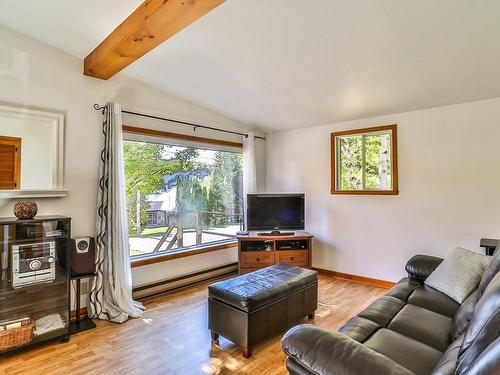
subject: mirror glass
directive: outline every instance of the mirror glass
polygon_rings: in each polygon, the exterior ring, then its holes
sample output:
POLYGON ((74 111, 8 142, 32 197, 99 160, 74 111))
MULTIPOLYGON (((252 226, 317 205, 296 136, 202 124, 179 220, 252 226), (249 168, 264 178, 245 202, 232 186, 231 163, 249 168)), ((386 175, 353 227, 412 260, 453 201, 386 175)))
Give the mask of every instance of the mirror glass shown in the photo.
POLYGON ((63 176, 64 134, 64 113, 7 105, 0 105, 0 197, 27 197, 64 195, 63 176))

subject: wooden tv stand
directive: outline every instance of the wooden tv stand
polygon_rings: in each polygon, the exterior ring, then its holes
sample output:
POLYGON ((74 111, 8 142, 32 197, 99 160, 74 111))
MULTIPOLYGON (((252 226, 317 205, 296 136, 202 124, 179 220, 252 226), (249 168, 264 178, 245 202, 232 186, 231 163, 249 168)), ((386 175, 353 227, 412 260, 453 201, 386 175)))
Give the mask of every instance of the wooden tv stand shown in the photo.
POLYGON ((294 235, 259 235, 259 232, 251 232, 247 235, 238 236, 238 266, 240 274, 251 272, 259 269, 279 263, 283 263, 306 268, 311 268, 312 235, 304 231, 294 231, 294 235))

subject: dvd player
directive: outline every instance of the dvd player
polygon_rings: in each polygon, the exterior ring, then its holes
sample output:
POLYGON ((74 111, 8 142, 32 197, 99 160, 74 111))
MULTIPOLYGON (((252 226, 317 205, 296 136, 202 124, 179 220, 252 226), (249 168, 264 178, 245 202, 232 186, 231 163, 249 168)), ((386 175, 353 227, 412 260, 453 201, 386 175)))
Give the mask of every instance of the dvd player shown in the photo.
POLYGON ((308 248, 308 241, 306 240, 276 240, 276 250, 303 250, 308 248))

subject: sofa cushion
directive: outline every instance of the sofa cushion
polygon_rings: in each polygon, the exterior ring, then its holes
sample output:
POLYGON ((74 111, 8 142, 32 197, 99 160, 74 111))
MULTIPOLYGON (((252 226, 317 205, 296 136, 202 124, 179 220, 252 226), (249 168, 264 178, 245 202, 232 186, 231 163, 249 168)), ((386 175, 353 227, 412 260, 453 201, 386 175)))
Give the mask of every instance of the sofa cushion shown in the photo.
POLYGON ((452 319, 429 310, 414 305, 408 304, 396 315, 389 325, 388 328, 413 339, 428 345, 440 351, 444 352, 450 343, 449 335, 452 319))
POLYGON ((393 287, 386 293, 387 296, 391 296, 399 299, 406 302, 408 298, 413 292, 417 287, 421 285, 421 282, 415 281, 408 278, 403 278, 393 287))
POLYGON ((482 277, 478 289, 481 296, 491 281, 500 270, 500 248, 497 248, 494 254, 490 263, 484 272, 482 277))
POLYGON ((343 326, 337 331, 349 337, 354 340, 362 343, 367 340, 370 336, 380 328, 380 325, 368 319, 358 316, 356 316, 351 319, 343 326))
POLYGON ((461 347, 457 364, 457 374, 464 374, 469 373, 469 369, 488 347, 491 344, 500 337, 500 271, 491 281, 476 305, 472 318, 465 334, 464 340, 461 347))
POLYGON ((380 329, 368 340, 363 344, 367 347, 390 358, 394 361, 418 375, 428 375, 439 361, 443 353, 429 346, 398 333, 387 329, 380 329))
POLYGON ((415 289, 415 290, 408 299, 408 303, 422 307, 435 312, 449 317, 453 317, 458 309, 460 305, 455 301, 446 295, 426 285, 422 285, 415 289))
POLYGON ((474 312, 474 309, 478 301, 480 296, 479 289, 476 289, 460 306, 455 315, 453 319, 452 325, 450 333, 450 338, 452 341, 457 339, 461 335, 464 333, 468 326, 474 312))
POLYGON ((383 327, 386 327, 396 314, 402 309, 405 304, 405 302, 397 298, 390 296, 384 295, 372 303, 366 308, 361 312, 357 315, 363 318, 368 319, 374 322, 383 327))
POLYGON ((454 341, 450 345, 447 349, 444 355, 434 369, 431 375, 452 375, 455 373, 456 363, 458 356, 459 351, 464 338, 463 334, 454 341))
POLYGON ((436 269, 425 281, 425 284, 449 296, 460 304, 477 288, 483 274, 491 259, 492 258, 469 250, 457 248, 452 251, 436 269))
POLYGON ((317 282, 318 275, 316 271, 282 264, 278 264, 254 272, 211 284, 208 288, 209 292, 209 297, 223 302, 246 312, 249 312, 261 307, 317 282))

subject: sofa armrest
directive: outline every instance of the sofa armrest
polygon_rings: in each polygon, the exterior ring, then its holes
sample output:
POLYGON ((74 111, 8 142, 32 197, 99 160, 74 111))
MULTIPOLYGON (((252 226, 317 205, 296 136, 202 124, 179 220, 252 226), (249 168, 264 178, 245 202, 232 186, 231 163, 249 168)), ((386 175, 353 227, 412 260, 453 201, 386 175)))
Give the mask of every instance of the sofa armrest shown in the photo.
POLYGON ((424 255, 415 255, 408 261, 405 267, 406 270, 410 279, 418 280, 422 281, 426 279, 437 267, 444 259, 432 256, 424 255))
POLYGON ((284 352, 291 358, 313 374, 324 375, 328 374, 343 375, 351 374, 364 375, 383 374, 388 375, 409 375, 413 373, 389 358, 340 333, 308 324, 293 327, 287 332, 281 342, 284 352))

